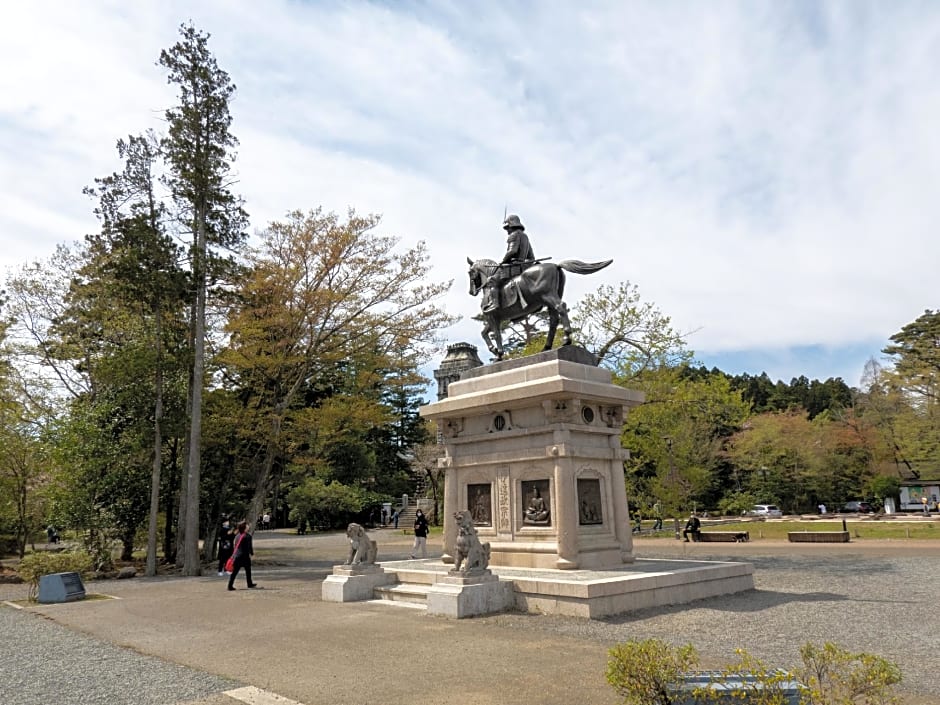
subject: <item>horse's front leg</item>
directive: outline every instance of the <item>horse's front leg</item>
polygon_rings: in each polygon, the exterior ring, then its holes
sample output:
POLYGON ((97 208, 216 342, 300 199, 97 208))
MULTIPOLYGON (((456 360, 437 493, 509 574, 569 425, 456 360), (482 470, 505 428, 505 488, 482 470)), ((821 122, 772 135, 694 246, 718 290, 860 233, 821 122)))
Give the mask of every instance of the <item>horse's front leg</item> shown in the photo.
POLYGON ((548 307, 549 319, 549 326, 546 337, 546 343, 542 351, 547 351, 552 349, 559 319, 558 312, 553 307, 548 307))
POLYGON ((499 357, 499 351, 495 343, 492 329, 489 323, 486 323, 483 328, 482 335, 487 347, 492 354, 499 357))
POLYGON ((489 350, 495 355, 497 360, 502 360, 504 352, 500 327, 500 321, 489 317, 486 327, 490 334, 487 338, 489 350))
POLYGON ((572 341, 571 334, 572 336, 571 324, 569 319, 567 306, 562 300, 558 308, 557 314, 560 320, 561 325, 565 335, 562 345, 571 345, 572 341))

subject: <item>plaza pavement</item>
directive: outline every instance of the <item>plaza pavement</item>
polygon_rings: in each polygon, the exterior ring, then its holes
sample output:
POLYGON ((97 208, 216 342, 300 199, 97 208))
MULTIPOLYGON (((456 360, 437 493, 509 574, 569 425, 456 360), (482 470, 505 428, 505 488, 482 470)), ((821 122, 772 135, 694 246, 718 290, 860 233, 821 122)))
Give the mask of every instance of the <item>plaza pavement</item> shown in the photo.
MULTIPOLYGON (((936 629, 940 599, 940 542, 857 542, 839 545, 797 545, 768 541, 745 544, 689 544, 661 539, 638 539, 637 556, 739 559, 754 562, 757 591, 598 621, 516 614, 457 621, 427 615, 412 609, 371 604, 339 604, 320 601, 320 582, 347 553, 344 534, 296 536, 285 532, 257 532, 254 578, 262 588, 248 591, 240 574, 236 592, 225 591, 225 579, 212 574, 196 578, 167 577, 88 583, 87 591, 121 598, 32 607, 22 611, 68 627, 52 636, 69 659, 82 657, 69 651, 70 634, 129 650, 142 657, 139 673, 167 665, 211 677, 198 700, 181 698, 171 684, 142 685, 166 691, 138 701, 194 705, 287 704, 283 697, 304 705, 431 705, 437 703, 528 705, 612 704, 619 701, 604 679, 608 647, 622 640, 655 636, 679 644, 692 642, 708 668, 730 661, 739 645, 781 667, 796 664, 794 655, 802 642, 830 639, 850 649, 878 653, 902 664, 906 705, 940 704, 940 630, 936 629)), ((370 532, 379 542, 379 561, 406 558, 411 538, 388 529, 370 532)), ((64 683, 59 704, 99 702, 71 689, 96 687, 91 676, 86 684, 64 683)), ((32 669, 31 678, 43 679, 46 667, 27 658, 18 665, 0 663, 0 695, 4 669, 32 669)), ((25 586, 0 586, 2 599, 25 598, 25 586)), ((4 705, 40 705, 9 693, 4 705)), ((432 554, 440 554, 439 536, 430 540, 432 554)), ((109 705, 122 705, 118 697, 110 696, 109 705)), ((106 660, 94 669, 109 668, 106 660)), ((21 680, 31 673, 15 672, 21 680)))

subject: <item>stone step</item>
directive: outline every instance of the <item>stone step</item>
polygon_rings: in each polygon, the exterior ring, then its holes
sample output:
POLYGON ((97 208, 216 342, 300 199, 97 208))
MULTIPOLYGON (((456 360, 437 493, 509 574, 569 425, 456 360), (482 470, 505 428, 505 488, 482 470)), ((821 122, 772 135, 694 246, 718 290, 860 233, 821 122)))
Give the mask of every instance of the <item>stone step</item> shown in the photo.
POLYGON ((366 600, 364 604, 373 604, 385 607, 398 608, 402 608, 426 612, 428 608, 426 603, 420 603, 401 601, 397 601, 382 599, 374 599, 370 600, 366 600))
POLYGON ((396 602, 404 602, 427 605, 427 595, 431 586, 430 584, 401 583, 396 583, 391 585, 375 587, 373 593, 374 597, 381 600, 396 602))

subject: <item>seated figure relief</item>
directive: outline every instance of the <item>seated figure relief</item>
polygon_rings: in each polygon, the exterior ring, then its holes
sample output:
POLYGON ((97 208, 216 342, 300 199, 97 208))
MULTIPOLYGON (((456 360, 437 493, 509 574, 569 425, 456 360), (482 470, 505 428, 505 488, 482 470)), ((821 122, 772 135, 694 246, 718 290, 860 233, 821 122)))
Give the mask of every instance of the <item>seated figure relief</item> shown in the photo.
POLYGON ((545 525, 549 523, 550 516, 550 512, 538 488, 534 487, 524 512, 523 522, 527 524, 545 525))

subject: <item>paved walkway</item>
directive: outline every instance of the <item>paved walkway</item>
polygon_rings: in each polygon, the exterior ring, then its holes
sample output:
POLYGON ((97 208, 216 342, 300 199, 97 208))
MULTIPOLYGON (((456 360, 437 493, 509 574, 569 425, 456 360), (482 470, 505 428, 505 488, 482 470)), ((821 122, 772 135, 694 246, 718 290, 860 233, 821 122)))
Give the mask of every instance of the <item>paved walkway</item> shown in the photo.
MULTIPOLYGON (((805 640, 831 639, 849 648, 882 654, 902 664, 908 705, 940 702, 934 694, 940 666, 940 631, 925 628, 939 605, 940 543, 805 545, 765 542, 745 544, 685 544, 667 540, 638 539, 636 555, 750 560, 755 563, 758 591, 601 621, 511 614, 455 622, 407 609, 368 604, 341 604, 320 602, 320 582, 347 551, 343 534, 295 536, 276 532, 257 533, 255 577, 262 589, 246 591, 241 575, 232 594, 221 577, 135 579, 87 584, 88 591, 121 598, 36 607, 21 611, 0 608, 0 630, 20 629, 15 649, 0 651, 0 702, 9 705, 158 703, 200 705, 234 705, 238 703, 423 705, 433 703, 531 705, 612 704, 619 701, 604 679, 607 648, 631 637, 658 636, 677 643, 693 642, 702 654, 704 668, 731 660, 734 647, 742 646, 778 665, 793 665, 795 652, 805 640), (89 676, 80 680, 51 678, 50 652, 89 676), (96 687, 118 680, 134 684, 132 696, 110 686, 96 695, 96 687), (52 683, 59 695, 29 691, 22 683, 52 683), (30 631, 37 624, 52 630, 36 634, 30 631), (35 619, 39 613, 55 623, 35 619)), ((380 561, 407 558, 411 537, 383 530, 371 532, 380 544, 380 561)), ((24 598, 25 586, 0 586, 0 598, 24 598)), ((432 538, 431 553, 441 550, 432 538)))

